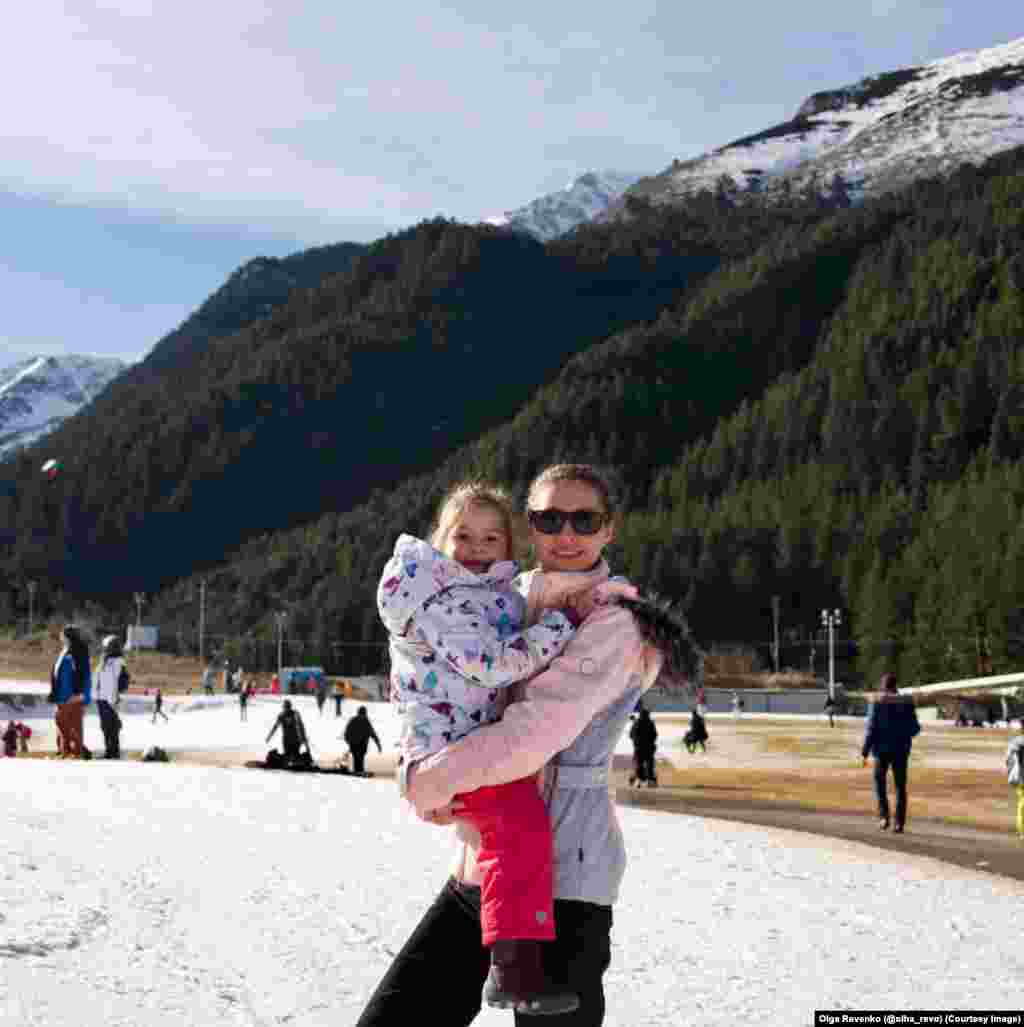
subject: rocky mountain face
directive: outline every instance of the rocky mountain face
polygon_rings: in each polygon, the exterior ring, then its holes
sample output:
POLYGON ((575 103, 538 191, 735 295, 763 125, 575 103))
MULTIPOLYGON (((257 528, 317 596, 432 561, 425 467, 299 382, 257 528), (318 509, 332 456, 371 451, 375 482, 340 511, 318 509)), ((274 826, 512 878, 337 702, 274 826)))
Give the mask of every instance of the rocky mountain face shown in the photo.
POLYGON ((18 448, 31 443, 52 431, 63 421, 86 405, 129 365, 115 357, 63 356, 32 357, 0 371, 0 458, 18 448))
MULTIPOLYGON (((896 190, 920 178, 949 172, 965 163, 979 163, 994 154, 1024 143, 1024 37, 997 47, 957 54, 925 65, 877 75, 845 87, 813 94, 800 106, 791 120, 737 140, 692 160, 678 160, 660 174, 639 180, 625 193, 656 204, 668 204, 706 189, 731 198, 753 193, 782 196, 797 191, 846 196, 851 201, 896 190)), ((619 216, 625 207, 625 197, 612 207, 609 216, 619 216)))
POLYGON ((580 224, 598 218, 640 177, 635 174, 607 171, 586 173, 572 182, 564 189, 541 197, 524 206, 508 212, 501 216, 488 219, 486 223, 524 232, 543 242, 565 234, 580 224))

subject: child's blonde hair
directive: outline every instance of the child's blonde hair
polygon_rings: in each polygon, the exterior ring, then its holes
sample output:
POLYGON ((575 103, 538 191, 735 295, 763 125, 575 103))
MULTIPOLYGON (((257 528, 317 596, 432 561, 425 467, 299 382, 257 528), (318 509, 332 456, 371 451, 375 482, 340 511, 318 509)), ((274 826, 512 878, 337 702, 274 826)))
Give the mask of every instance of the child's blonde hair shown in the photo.
POLYGON ((435 549, 443 550, 452 529, 463 513, 471 506, 488 506, 500 515, 508 540, 506 559, 515 559, 520 548, 522 533, 512 500, 506 491, 499 486, 481 481, 470 481, 455 485, 444 498, 440 506, 430 540, 435 549))

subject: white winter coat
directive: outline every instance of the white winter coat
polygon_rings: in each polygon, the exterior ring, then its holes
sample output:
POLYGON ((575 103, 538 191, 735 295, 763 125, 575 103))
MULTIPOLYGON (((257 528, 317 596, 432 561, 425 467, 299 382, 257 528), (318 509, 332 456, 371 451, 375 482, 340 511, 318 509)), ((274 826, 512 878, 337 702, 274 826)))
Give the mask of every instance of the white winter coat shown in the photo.
POLYGON ((1006 766, 1008 774, 1008 783, 1012 785, 1024 785, 1021 772, 1021 752, 1024 748, 1024 735, 1014 737, 1010 740, 1006 756, 1006 766))
POLYGON ((95 670, 93 684, 93 698, 97 701, 105 701, 115 706, 119 700, 118 682, 120 674, 125 665, 122 657, 117 656, 113 657, 105 657, 95 670))

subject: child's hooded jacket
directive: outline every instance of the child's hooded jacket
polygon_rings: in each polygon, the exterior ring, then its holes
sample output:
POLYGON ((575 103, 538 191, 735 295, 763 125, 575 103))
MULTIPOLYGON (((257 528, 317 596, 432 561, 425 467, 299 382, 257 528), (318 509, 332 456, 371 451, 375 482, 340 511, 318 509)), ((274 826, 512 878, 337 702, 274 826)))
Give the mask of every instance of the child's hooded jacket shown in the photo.
POLYGON ((402 534, 384 570, 377 592, 378 611, 390 635, 391 700, 399 704, 402 721, 401 747, 405 764, 429 755, 480 726, 498 720, 505 705, 500 690, 537 673, 565 648, 574 631, 566 615, 554 610, 541 610, 537 624, 522 632, 526 603, 516 588, 517 564, 507 561, 494 564, 485 574, 472 573, 422 540, 402 534))

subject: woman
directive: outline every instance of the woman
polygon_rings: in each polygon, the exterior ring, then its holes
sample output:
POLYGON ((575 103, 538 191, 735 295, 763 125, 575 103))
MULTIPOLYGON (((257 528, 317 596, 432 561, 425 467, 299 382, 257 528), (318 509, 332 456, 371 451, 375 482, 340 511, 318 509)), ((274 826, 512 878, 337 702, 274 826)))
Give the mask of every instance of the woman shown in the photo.
POLYGON ((58 751, 60 756, 81 758, 89 754, 83 739, 84 708, 91 702, 92 686, 88 647, 77 628, 72 625, 68 625, 63 628, 64 647, 55 662, 51 675, 50 701, 56 705, 55 722, 57 727, 58 751))
MULTIPOLYGON (((545 946, 544 969, 551 979, 579 996, 581 1006, 574 1012, 544 1018, 555 1027, 600 1027, 605 1009, 602 977, 610 962, 612 911, 624 870, 626 853, 608 786, 612 755, 636 702, 657 678, 663 658, 644 641, 630 611, 610 604, 588 616, 560 657, 525 686, 523 698, 508 707, 501 721, 483 727, 402 772, 402 789, 423 817, 444 824, 458 812, 456 794, 517 779, 547 766, 544 788, 554 835, 556 940, 545 946)), ((397 956, 366 1007, 356 1027, 384 1027, 414 1021, 429 998, 434 1021, 446 1027, 470 1025, 481 1008, 481 991, 489 970, 490 954, 481 942, 479 872, 475 857, 480 841, 465 823, 458 823, 461 850, 451 878, 397 956)), ((540 570, 526 577, 528 617, 554 589, 569 593, 606 580, 610 572, 601 555, 614 536, 614 509, 610 486, 596 470, 586 465, 558 465, 548 468, 532 483, 527 500, 530 535, 540 570)), ((535 1023, 533 1018, 516 1011, 516 1024, 535 1023)))

